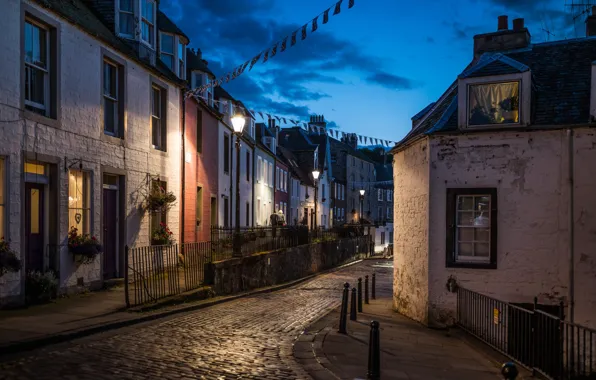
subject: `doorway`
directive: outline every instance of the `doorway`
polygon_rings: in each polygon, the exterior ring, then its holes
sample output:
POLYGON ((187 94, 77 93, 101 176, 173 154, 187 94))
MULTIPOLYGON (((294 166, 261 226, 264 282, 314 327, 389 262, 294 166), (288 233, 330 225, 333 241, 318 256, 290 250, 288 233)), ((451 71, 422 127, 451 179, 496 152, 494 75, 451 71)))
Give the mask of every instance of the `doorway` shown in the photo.
POLYGON ((103 278, 106 280, 118 277, 118 251, 119 243, 118 234, 119 228, 118 224, 119 206, 118 187, 119 177, 105 174, 103 180, 102 208, 103 214, 102 225, 103 255, 103 278))
POLYGON ((30 183, 25 183, 25 227, 25 267, 27 271, 35 271, 44 272, 44 253, 45 215, 44 211, 45 207, 44 188, 44 184, 30 183))

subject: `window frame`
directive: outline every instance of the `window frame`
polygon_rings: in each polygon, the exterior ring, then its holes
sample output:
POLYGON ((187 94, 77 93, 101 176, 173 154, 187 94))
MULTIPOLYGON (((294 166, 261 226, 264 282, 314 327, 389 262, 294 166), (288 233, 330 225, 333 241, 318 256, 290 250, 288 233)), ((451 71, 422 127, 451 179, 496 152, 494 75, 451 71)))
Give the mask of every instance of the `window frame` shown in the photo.
POLYGON ((118 0, 116 10, 116 18, 115 23, 117 26, 117 35, 124 38, 131 39, 135 38, 134 22, 135 16, 135 0, 131 0, 132 7, 132 11, 123 11, 120 5, 122 0, 118 0), (132 34, 123 33, 121 30, 121 26, 120 19, 121 13, 131 15, 133 27, 132 34))
POLYGON ((521 103, 522 95, 522 87, 521 80, 513 80, 509 81, 496 81, 475 83, 471 83, 467 84, 466 111, 466 125, 471 128, 484 127, 488 127, 511 126, 517 126, 521 125, 522 115, 521 103), (478 124, 471 125, 470 122, 471 117, 470 112, 470 105, 471 89, 474 87, 488 86, 493 85, 510 84, 512 83, 517 83, 518 87, 518 123, 500 123, 478 124))
POLYGON ((231 147, 231 143, 232 139, 230 134, 224 132, 223 141, 223 171, 225 175, 229 175, 231 170, 231 154, 232 150, 231 147), (226 139, 228 140, 226 143, 226 139))
POLYGON ((151 107, 150 122, 151 139, 150 139, 153 149, 158 150, 163 152, 167 152, 167 89, 154 81, 151 84, 150 103, 151 107), (154 139, 153 132, 154 134, 153 122, 154 118, 158 118, 159 122, 160 139, 160 145, 156 146, 154 143, 154 139), (160 95, 159 103, 160 107, 160 115, 154 115, 154 104, 155 106, 154 97, 156 90, 160 95))
POLYGON ((79 234, 86 234, 93 235, 93 210, 92 206, 93 202, 93 195, 92 172, 90 171, 71 168, 67 171, 69 176, 68 191, 69 202, 67 206, 68 212, 68 230, 70 231, 71 227, 70 214, 71 210, 81 210, 81 220, 82 228, 79 228, 75 225, 74 227, 78 228, 79 234), (81 203, 82 207, 71 207, 70 202, 71 191, 70 177, 71 173, 76 173, 74 172, 82 174, 82 192, 81 192, 83 199, 81 203), (88 214, 85 218, 85 211, 88 214), (84 225, 87 221, 87 226, 84 225))
MULTIPOLYGON (((28 66, 35 70, 43 72, 43 97, 44 105, 31 100, 27 100, 26 96, 27 92, 25 87, 24 95, 25 97, 25 105, 29 111, 47 117, 49 113, 51 105, 50 98, 50 78, 52 65, 51 64, 51 49, 50 38, 51 32, 50 27, 39 21, 38 21, 31 17, 25 17, 24 24, 25 29, 27 24, 29 24, 38 29, 43 31, 45 35, 44 37, 45 43, 44 49, 45 61, 45 67, 40 66, 32 62, 28 62, 24 58, 23 63, 25 67, 25 86, 27 87, 28 66), (43 111, 43 113, 37 112, 38 111, 43 111)), ((30 81, 28 87, 33 88, 30 81)), ((25 39, 24 48, 27 43, 25 39)), ((31 95, 31 88, 29 91, 31 95)))
POLYGON ((101 83, 102 121, 103 125, 102 132, 102 136, 107 136, 119 139, 124 139, 126 128, 126 105, 127 101, 126 90, 126 61, 123 60, 102 48, 102 72, 101 83), (117 116, 114 133, 107 131, 105 127, 105 108, 106 96, 104 93, 104 84, 105 80, 104 71, 104 66, 106 63, 116 68, 116 78, 117 86, 116 93, 117 99, 115 99, 117 104, 116 108, 117 116))
POLYGON ((247 148, 245 158, 246 156, 246 164, 245 162, 246 168, 246 181, 249 182, 250 182, 251 167, 251 153, 249 149, 248 150, 247 148))
POLYGON ((198 154, 202 154, 203 152, 203 117, 202 119, 203 113, 201 107, 197 106, 196 121, 196 133, 195 131, 196 137, 195 135, 196 141, 196 150, 198 154))
POLYGON ((491 187, 485 187, 481 188, 446 188, 446 267, 451 268, 497 269, 497 264, 498 254, 497 250, 498 228, 498 193, 497 188, 491 187), (489 195, 491 200, 490 213, 490 227, 489 257, 488 261, 483 261, 473 262, 467 261, 465 262, 457 260, 456 248, 457 240, 457 200, 458 196, 478 196, 481 195, 489 195))
POLYGON ((176 36, 177 60, 176 59, 178 78, 185 80, 186 78, 186 66, 187 68, 186 59, 186 48, 187 44, 183 42, 180 36, 176 36), (180 51, 180 47, 182 47, 182 51, 180 51))
POLYGON ((154 0, 139 0, 139 38, 140 42, 144 44, 152 49, 155 49, 156 41, 156 26, 157 6, 157 2, 154 0), (153 9, 153 21, 152 23, 144 17, 143 5, 145 5, 148 3, 153 3, 152 11, 153 9), (149 26, 150 32, 150 37, 151 41, 146 41, 143 37, 143 25, 145 22, 149 26))
POLYGON ((161 31, 159 31, 159 58, 165 66, 169 68, 173 73, 178 73, 176 68, 177 62, 177 57, 178 39, 175 34, 161 31), (165 36, 172 39, 172 52, 167 52, 163 50, 163 37, 165 36), (171 57, 171 61, 172 67, 169 67, 162 59, 162 55, 165 55, 171 57))

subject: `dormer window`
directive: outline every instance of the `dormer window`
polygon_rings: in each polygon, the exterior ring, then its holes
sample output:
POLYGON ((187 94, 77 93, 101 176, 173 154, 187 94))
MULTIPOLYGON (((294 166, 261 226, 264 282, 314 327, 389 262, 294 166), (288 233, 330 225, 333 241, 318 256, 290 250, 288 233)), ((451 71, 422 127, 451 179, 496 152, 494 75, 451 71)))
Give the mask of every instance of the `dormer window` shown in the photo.
POLYGON ((178 52, 177 56, 178 60, 178 74, 179 78, 184 79, 186 78, 186 46, 178 37, 178 52))
MULTIPOLYGON (((191 78, 191 87, 194 89, 199 87, 205 84, 208 84, 210 80, 208 74, 197 71, 193 71, 191 78)), ((213 107, 213 89, 214 88, 210 87, 200 96, 209 106, 213 107)))
POLYGON ((155 42, 155 25, 156 9, 154 0, 140 0, 141 8, 141 40, 150 46, 154 48, 155 42))
POLYGON ((134 38, 134 11, 133 6, 134 0, 118 0, 118 14, 119 30, 119 34, 124 37, 130 38, 134 38))
POLYGON ((174 51, 174 35, 160 32, 160 59, 173 73, 175 68, 174 64, 175 60, 174 51))
POLYGON ((519 81, 513 81, 511 82, 476 84, 472 84, 468 86, 468 125, 472 126, 502 124, 519 124, 519 81))

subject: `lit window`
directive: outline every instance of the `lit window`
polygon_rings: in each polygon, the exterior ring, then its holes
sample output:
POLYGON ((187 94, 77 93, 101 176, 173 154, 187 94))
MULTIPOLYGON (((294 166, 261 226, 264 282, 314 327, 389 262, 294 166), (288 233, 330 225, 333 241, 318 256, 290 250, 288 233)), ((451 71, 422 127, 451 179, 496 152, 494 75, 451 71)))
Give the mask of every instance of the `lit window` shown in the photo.
POLYGON ((498 83, 470 85, 468 88, 468 110, 469 116, 468 125, 472 126, 477 125, 508 124, 515 124, 519 123, 519 82, 508 82, 506 83, 498 83))
POLYGON ((73 227, 78 229, 79 234, 91 234, 90 217, 90 178, 89 173, 78 170, 69 170, 69 193, 68 204, 69 214, 68 219, 69 225, 69 229, 73 227))
POLYGON ((172 71, 174 71, 174 36, 169 34, 160 33, 160 58, 165 65, 172 71))
POLYGON ((154 36, 155 14, 155 4, 154 0, 140 0, 141 8, 141 39, 152 47, 154 46, 154 36))
POLYGON ((26 19, 24 33, 25 55, 25 105, 27 109, 45 116, 49 116, 49 91, 50 83, 49 78, 50 74, 49 67, 49 32, 45 27, 26 19))
POLYGON ((119 0, 119 20, 118 18, 119 26, 119 34, 128 37, 134 37, 134 17, 133 4, 134 0, 119 0))

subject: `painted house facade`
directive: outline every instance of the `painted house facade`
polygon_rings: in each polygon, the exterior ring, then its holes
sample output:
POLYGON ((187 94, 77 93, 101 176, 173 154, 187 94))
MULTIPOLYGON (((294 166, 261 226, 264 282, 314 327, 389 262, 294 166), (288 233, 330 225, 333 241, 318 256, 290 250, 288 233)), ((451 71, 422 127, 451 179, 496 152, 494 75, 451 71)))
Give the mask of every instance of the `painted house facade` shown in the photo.
MULTIPOLYGON (((290 225, 305 225, 310 227, 310 220, 309 215, 314 212, 314 185, 311 176, 305 172, 298 162, 298 159, 290 150, 280 145, 277 148, 278 153, 281 154, 284 160, 288 164, 289 178, 289 203, 290 205, 288 217, 285 221, 290 225)), ((287 135, 289 139, 289 135, 284 134, 284 139, 287 135)))
POLYGON ((263 123, 256 123, 256 140, 254 154, 256 161, 254 164, 254 186, 255 198, 254 218, 255 216, 254 226, 270 226, 270 217, 274 211, 275 157, 275 150, 277 146, 274 135, 268 127, 263 123))
POLYGON ((276 213, 282 212, 287 224, 289 216, 288 212, 290 207, 289 203, 290 199, 289 193, 290 189, 289 184, 290 184, 289 173, 289 166, 277 146, 276 154, 275 185, 275 191, 274 200, 275 204, 274 209, 276 213))
MULTIPOLYGON (((475 36, 473 60, 438 100, 414 120, 412 131, 394 148, 394 203, 395 241, 394 306, 396 310, 423 323, 452 323, 456 307, 456 294, 449 292, 446 284, 451 277, 460 286, 512 303, 531 303, 536 296, 540 305, 556 305, 563 300, 565 320, 596 328, 596 201, 593 195, 596 188, 596 120, 596 40, 592 37, 533 44, 521 18, 513 21, 513 29, 508 29, 506 16, 499 19, 499 31, 475 36)), ((596 35, 596 29, 591 30, 589 21, 588 36, 596 35)))
MULTIPOLYGON (((163 21, 156 3, 146 0, 145 21, 153 26, 136 35, 132 29, 133 24, 105 23, 95 15, 106 11, 113 21, 119 9, 116 2, 103 9, 95 9, 96 1, 74 1, 67 2, 51 1, 20 1, 5 2, 0 18, 3 29, 0 44, 6 54, 14 58, 0 62, 0 86, 2 119, 12 121, 0 123, 0 135, 4 137, 0 149, 0 233, 22 260, 22 271, 0 276, 0 299, 2 303, 20 302, 24 299, 26 272, 51 270, 56 274, 62 293, 97 287, 105 280, 123 275, 124 246, 149 245, 153 228, 161 222, 169 223, 175 237, 179 239, 179 201, 167 213, 151 214, 142 210, 146 195, 154 184, 159 184, 180 198, 180 119, 181 91, 185 70, 175 69, 186 62, 184 54, 173 54, 176 64, 170 67, 165 64, 155 40, 166 34, 171 37, 173 48, 185 52, 188 39, 163 21), (71 227, 96 236, 105 249, 89 263, 81 263, 69 252, 67 236, 71 227)), ((141 13, 141 7, 127 9, 132 18, 141 13)))

